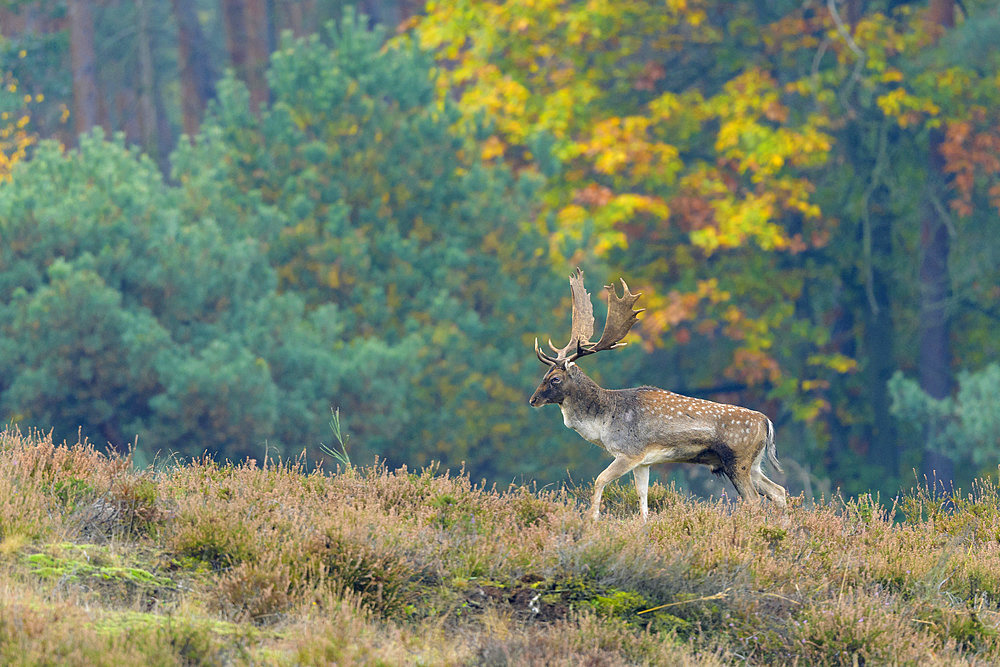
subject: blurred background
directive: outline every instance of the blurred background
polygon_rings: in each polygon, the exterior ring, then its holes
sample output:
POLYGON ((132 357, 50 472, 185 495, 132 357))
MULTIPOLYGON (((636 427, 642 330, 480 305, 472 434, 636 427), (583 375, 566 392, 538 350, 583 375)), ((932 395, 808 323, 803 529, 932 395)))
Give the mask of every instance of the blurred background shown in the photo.
MULTIPOLYGON (((775 421, 784 482, 792 493, 894 493, 920 479, 967 485, 974 476, 996 474, 1000 455, 1000 237, 1000 15, 995 2, 618 0, 370 1, 356 6, 325 0, 5 0, 0 7, 0 414, 7 424, 136 451, 139 464, 210 453, 221 458, 322 455, 319 445, 335 443, 330 409, 339 408, 353 463, 424 466, 434 461, 492 483, 588 481, 607 463, 604 453, 565 428, 556 407, 533 411, 526 403, 544 369, 531 352, 535 336, 562 344, 569 333, 569 271, 584 267, 602 327, 606 284, 624 276, 647 309, 625 349, 586 360, 584 369, 607 388, 646 384, 762 410, 775 421)), ((701 496, 727 488, 702 468, 680 466, 657 471, 701 496)))

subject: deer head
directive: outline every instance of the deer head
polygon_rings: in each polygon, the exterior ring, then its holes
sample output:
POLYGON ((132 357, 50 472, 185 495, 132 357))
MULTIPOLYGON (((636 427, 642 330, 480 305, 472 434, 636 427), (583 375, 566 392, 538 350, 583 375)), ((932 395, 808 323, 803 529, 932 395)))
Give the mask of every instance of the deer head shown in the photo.
POLYGON ((607 285, 609 305, 607 319, 600 339, 596 342, 589 341, 594 331, 593 307, 590 296, 584 286, 583 271, 578 268, 569 278, 572 300, 572 319, 570 340, 564 347, 558 348, 549 340, 549 346, 556 355, 551 357, 539 348, 537 337, 535 341, 535 350, 538 360, 550 367, 529 402, 535 407, 549 403, 562 404, 567 385, 574 380, 579 372, 574 362, 581 357, 626 345, 622 340, 637 321, 637 315, 645 309, 633 310, 633 306, 641 294, 632 294, 622 278, 623 295, 619 297, 614 285, 607 285))

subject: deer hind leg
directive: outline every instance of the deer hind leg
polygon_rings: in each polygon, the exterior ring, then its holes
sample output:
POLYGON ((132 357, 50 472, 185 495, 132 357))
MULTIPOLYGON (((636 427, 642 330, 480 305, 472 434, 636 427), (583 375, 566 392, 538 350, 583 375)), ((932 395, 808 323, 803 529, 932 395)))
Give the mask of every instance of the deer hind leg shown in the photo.
POLYGON ((598 520, 600 513, 600 504, 604 489, 608 483, 617 479, 634 468, 635 464, 627 458, 619 455, 595 480, 591 511, 591 515, 594 520, 598 520))
POLYGON ((756 488, 773 502, 782 507, 786 506, 786 497, 787 493, 784 487, 774 482, 767 477, 760 471, 756 471, 756 475, 751 475, 756 488))
POLYGON ((771 480, 762 472, 761 465, 765 452, 763 447, 758 454, 751 469, 751 478, 754 485, 757 489, 773 502, 782 507, 786 507, 786 497, 787 493, 785 488, 771 480))
POLYGON ((650 469, 648 465, 639 465, 632 470, 639 501, 640 512, 643 522, 647 521, 648 517, 648 486, 650 469))
POLYGON ((747 460, 734 460, 727 465, 724 469, 725 474, 733 484, 741 498, 748 503, 752 505, 758 505, 760 500, 758 492, 754 484, 751 472, 753 465, 747 460))

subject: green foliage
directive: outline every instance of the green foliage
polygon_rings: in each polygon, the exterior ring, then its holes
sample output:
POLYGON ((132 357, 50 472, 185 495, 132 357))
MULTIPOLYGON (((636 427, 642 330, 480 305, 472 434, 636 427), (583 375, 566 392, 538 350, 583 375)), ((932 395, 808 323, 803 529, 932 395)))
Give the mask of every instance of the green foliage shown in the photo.
POLYGON ((67 436, 78 428, 120 443, 121 416, 128 414, 133 405, 143 403, 155 393, 157 356, 161 354, 169 338, 157 321, 145 311, 130 312, 122 307, 122 294, 107 285, 93 269, 93 258, 87 254, 75 266, 58 257, 50 266, 46 282, 30 293, 20 287, 8 303, 3 331, 6 345, 14 352, 4 362, 8 384, 3 394, 3 408, 20 421, 26 418, 39 425, 47 424, 67 436))
POLYGON ((341 406, 361 460, 380 453, 391 461, 420 465, 435 459, 493 478, 535 473, 554 477, 567 460, 556 457, 525 466, 528 451, 554 437, 559 423, 531 414, 523 399, 538 370, 528 350, 529 325, 556 300, 557 284, 536 251, 542 240, 522 228, 537 183, 480 161, 468 141, 455 131, 456 110, 436 103, 428 58, 413 49, 382 49, 385 35, 348 11, 341 23, 328 26, 326 38, 284 39, 269 68, 273 102, 254 116, 244 86, 231 78, 222 82, 210 117, 192 145, 183 142, 173 158, 177 188, 164 182, 153 162, 96 131, 71 152, 45 142, 0 191, 0 315, 0 410, 17 423, 55 429, 58 439, 77 433, 121 447, 138 437, 140 457, 161 453, 244 455, 288 451, 321 443, 331 403, 341 406))
POLYGON ((429 58, 413 48, 383 47, 384 33, 363 28, 363 19, 348 11, 341 22, 328 24, 323 34, 295 41, 286 35, 268 70, 272 101, 257 117, 249 112, 247 89, 231 77, 220 83, 218 99, 194 146, 179 148, 173 166, 191 214, 224 221, 228 234, 258 238, 277 273, 281 293, 304 298, 307 311, 323 318, 335 312, 341 324, 320 346, 332 350, 342 382, 309 387, 343 410, 345 428, 353 434, 357 459, 379 454, 392 463, 426 464, 435 459, 495 480, 523 474, 553 478, 566 459, 533 460, 527 452, 554 439, 557 424, 530 416, 524 398, 537 373, 537 362, 527 353, 535 320, 564 292, 537 251, 545 241, 523 224, 532 217, 537 181, 480 161, 475 146, 454 129, 460 115, 452 105, 436 102, 429 58))
MULTIPOLYGON (((46 142, 0 192, 4 246, 0 253, 0 309, 4 314, 0 343, 4 352, 0 405, 8 416, 21 423, 55 428, 60 438, 78 432, 121 447, 138 435, 146 452, 170 450, 193 454, 205 451, 251 452, 269 437, 281 444, 320 431, 302 424, 326 411, 322 396, 304 397, 296 377, 271 375, 269 357, 281 364, 289 355, 280 348, 282 335, 318 347, 319 333, 296 300, 274 294, 275 277, 257 243, 247 238, 226 239, 212 220, 185 218, 177 208, 177 192, 164 184, 152 163, 123 147, 120 138, 107 143, 99 133, 83 139, 79 150, 66 153, 46 142), (293 431, 283 431, 278 415, 283 408, 299 419, 293 431), (253 330, 260 311, 272 311, 264 332, 253 330)), ((314 365, 313 381, 331 383, 329 354, 314 365)))
POLYGON ((910 433, 928 434, 928 447, 949 453, 955 460, 970 463, 976 473, 988 474, 994 470, 1000 457, 1000 418, 996 410, 996 398, 1000 391, 1000 365, 990 364, 976 372, 962 371, 958 374, 958 388, 953 396, 942 399, 935 399, 922 390, 917 382, 897 372, 888 383, 892 402, 892 412, 910 433))

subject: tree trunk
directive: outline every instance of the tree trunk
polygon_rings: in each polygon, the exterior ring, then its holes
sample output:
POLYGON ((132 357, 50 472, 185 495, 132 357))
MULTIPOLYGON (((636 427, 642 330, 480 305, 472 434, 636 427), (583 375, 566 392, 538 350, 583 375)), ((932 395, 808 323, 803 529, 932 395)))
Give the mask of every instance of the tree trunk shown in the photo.
POLYGON ((266 0, 222 0, 222 13, 226 31, 226 41, 231 63, 238 76, 247 86, 250 93, 251 110, 257 114, 260 105, 268 100, 269 95, 266 82, 265 73, 269 51, 270 18, 266 0))
POLYGON ((311 22, 314 18, 315 6, 314 8, 315 0, 301 0, 292 2, 282 2, 276 7, 276 11, 279 15, 279 19, 282 29, 290 29, 295 37, 300 37, 305 36, 308 32, 307 25, 312 26, 311 22))
POLYGON ((166 177, 170 177, 170 156, 175 146, 174 130, 169 121, 167 111, 163 97, 163 86, 158 77, 155 82, 154 95, 154 104, 157 120, 157 145, 158 165, 161 171, 166 177))
MULTIPOLYGON (((931 130, 929 142, 927 185, 920 234, 920 266, 919 277, 920 289, 919 374, 920 386, 929 396, 939 399, 949 396, 953 386, 949 332, 949 314, 948 305, 951 293, 948 259, 950 244, 948 225, 942 210, 943 193, 947 179, 944 161, 940 148, 944 137, 940 130, 931 130)), ((948 453, 933 448, 940 425, 930 424, 928 428, 923 468, 928 480, 939 482, 950 490, 954 476, 954 462, 948 453)), ((954 26, 954 0, 932 0, 929 7, 928 20, 944 29, 954 26)))
MULTIPOLYGON (((847 288, 838 301, 844 304, 837 309, 830 344, 839 352, 851 358, 859 357, 856 342, 860 342, 864 392, 860 399, 871 410, 871 419, 857 422, 853 419, 842 420, 840 410, 831 411, 831 447, 850 454, 840 457, 834 456, 834 462, 856 467, 858 455, 863 455, 871 476, 867 476, 870 484, 879 484, 886 490, 898 481, 900 470, 895 420, 891 413, 888 382, 896 368, 895 343, 897 339, 892 315, 893 291, 892 257, 895 216, 891 206, 890 182, 893 159, 891 148, 897 139, 893 124, 879 115, 856 119, 845 127, 838 140, 845 149, 847 163, 855 165, 859 177, 860 215, 856 221, 856 244, 863 249, 859 257, 851 256, 844 267, 843 282, 847 288)), ((842 471, 844 477, 858 474, 856 470, 842 471)))
POLYGON ((156 110, 153 99, 155 82, 152 48, 150 41, 150 21, 148 0, 135 0, 138 25, 137 40, 139 79, 139 123, 141 135, 140 141, 143 151, 155 159, 159 157, 157 138, 158 122, 156 110))
POLYGON ((96 76, 94 37, 93 4, 92 0, 68 0, 68 14, 70 26, 70 48, 73 94, 73 109, 74 125, 77 136, 98 124, 99 113, 98 90, 96 76))
POLYGON ((889 210, 889 191, 883 184, 873 190, 869 203, 871 256, 870 297, 872 301, 865 310, 865 344, 867 355, 866 370, 870 392, 873 421, 871 425, 871 443, 868 454, 869 462, 885 470, 889 478, 895 479, 899 474, 895 421, 890 412, 890 400, 888 390, 888 383, 895 369, 894 343, 896 339, 890 305, 892 301, 889 263, 893 252, 892 229, 892 216, 889 210))
POLYGON ((845 5, 846 5, 845 18, 848 24, 851 28, 853 32, 864 13, 867 2, 864 0, 846 0, 845 5))
POLYGON ((215 95, 215 84, 218 75, 214 67, 206 38, 198 19, 195 0, 171 0, 174 14, 178 29, 178 51, 182 96, 181 102, 184 132, 189 136, 193 136, 197 133, 207 104, 215 95))
POLYGON ((124 132, 127 143, 134 144, 142 144, 142 129, 140 124, 139 115, 134 110, 138 107, 138 100, 135 86, 123 86, 116 92, 113 107, 114 115, 118 120, 116 130, 124 132))
POLYGON ((250 90, 252 109, 256 112, 260 105, 267 102, 269 98, 269 93, 265 75, 274 36, 271 27, 271 14, 268 0, 246 0, 246 22, 248 41, 247 83, 250 90))

